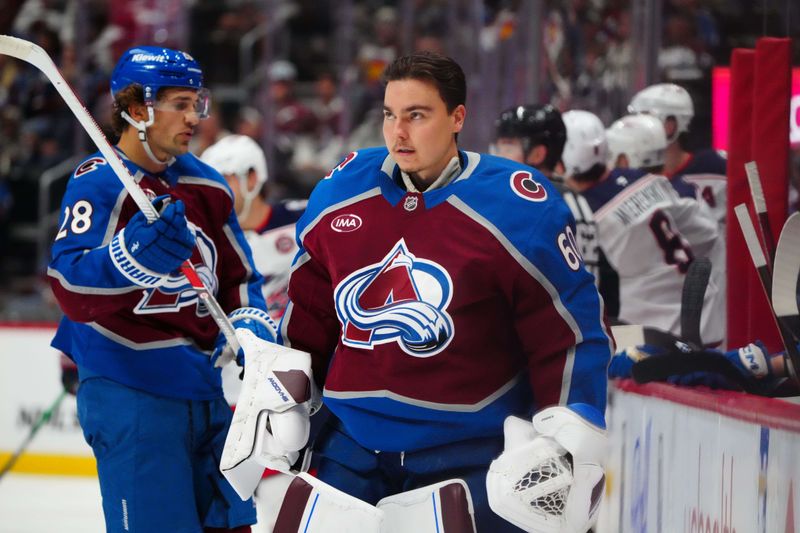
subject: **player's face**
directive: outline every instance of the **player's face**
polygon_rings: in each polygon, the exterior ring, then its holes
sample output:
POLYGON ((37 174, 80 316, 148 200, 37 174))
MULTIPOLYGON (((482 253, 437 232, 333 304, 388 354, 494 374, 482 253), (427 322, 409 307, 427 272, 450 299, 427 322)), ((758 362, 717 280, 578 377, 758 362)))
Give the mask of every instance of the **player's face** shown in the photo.
POLYGON ((154 107, 155 113, 154 123, 147 130, 149 144, 155 155, 161 159, 170 156, 178 156, 188 152, 190 143, 200 119, 197 108, 199 98, 196 90, 172 88, 163 91, 154 107))
POLYGON ((462 129, 466 111, 463 105, 457 106, 452 113, 448 113, 446 106, 434 84, 413 79, 389 81, 385 90, 383 133, 386 145, 395 161, 403 171, 414 176, 424 183, 430 184, 439 176, 451 159, 457 155, 455 134, 462 129))
POLYGON ((519 163, 525 163, 525 159, 522 142, 519 138, 499 137, 495 142, 492 148, 492 153, 501 157, 506 158, 519 163))

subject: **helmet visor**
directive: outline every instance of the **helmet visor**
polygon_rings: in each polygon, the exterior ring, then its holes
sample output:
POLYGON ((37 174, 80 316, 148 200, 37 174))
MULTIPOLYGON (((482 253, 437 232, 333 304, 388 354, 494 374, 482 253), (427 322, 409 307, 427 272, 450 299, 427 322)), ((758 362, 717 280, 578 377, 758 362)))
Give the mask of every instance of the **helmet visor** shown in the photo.
POLYGON ((160 98, 154 103, 153 108, 159 111, 165 112, 188 113, 193 112, 197 114, 199 119, 204 119, 209 116, 210 106, 210 91, 206 88, 202 88, 195 91, 191 96, 185 93, 168 95, 164 98, 160 98))

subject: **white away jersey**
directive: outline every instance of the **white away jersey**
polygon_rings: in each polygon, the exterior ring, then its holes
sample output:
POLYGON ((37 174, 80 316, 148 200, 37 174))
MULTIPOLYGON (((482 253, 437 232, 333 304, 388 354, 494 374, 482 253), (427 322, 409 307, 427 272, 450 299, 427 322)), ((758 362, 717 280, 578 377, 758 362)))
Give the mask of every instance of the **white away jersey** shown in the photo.
MULTIPOLYGON (((666 177, 627 169, 615 169, 604 181, 583 193, 593 208, 601 247, 609 262, 620 275, 620 319, 633 324, 642 324, 680 335, 681 294, 686 272, 694 257, 708 257, 719 235, 716 223, 695 199, 680 197, 666 177)), ((722 341, 724 323, 723 316, 717 309, 720 289, 711 279, 706 294, 700 334, 707 345, 722 341)))

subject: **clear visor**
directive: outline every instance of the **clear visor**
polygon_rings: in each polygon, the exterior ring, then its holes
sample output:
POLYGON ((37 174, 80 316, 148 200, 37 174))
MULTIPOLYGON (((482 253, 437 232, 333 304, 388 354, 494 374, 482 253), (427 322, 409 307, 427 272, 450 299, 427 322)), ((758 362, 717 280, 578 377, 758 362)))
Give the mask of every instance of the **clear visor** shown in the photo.
POLYGON ((153 105, 153 109, 164 112, 189 113, 193 112, 197 114, 200 119, 204 119, 209 116, 210 106, 210 91, 206 88, 201 88, 190 95, 187 92, 171 95, 166 98, 157 100, 153 105))

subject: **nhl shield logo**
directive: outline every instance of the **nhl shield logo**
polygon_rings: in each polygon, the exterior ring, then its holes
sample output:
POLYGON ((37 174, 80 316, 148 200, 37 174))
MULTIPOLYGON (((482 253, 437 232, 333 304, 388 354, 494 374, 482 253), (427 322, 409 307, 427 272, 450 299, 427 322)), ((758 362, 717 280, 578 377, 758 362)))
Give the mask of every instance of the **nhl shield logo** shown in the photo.
POLYGON ((404 205, 404 209, 409 212, 413 211, 417 208, 419 200, 417 196, 410 195, 405 198, 404 205))

